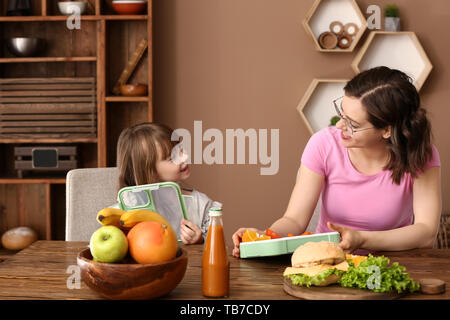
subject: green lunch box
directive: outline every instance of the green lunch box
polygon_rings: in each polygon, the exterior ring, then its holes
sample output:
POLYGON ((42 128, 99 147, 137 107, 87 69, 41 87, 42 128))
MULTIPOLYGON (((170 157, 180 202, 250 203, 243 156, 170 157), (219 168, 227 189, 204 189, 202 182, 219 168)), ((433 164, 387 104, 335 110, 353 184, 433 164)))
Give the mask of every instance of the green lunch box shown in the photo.
POLYGON ((181 190, 178 184, 173 182, 163 182, 161 183, 157 183, 144 185, 125 187, 119 190, 118 197, 119 206, 122 210, 129 211, 139 209, 145 209, 153 211, 161 215, 168 221, 175 232, 179 240, 180 237, 181 218, 189 219, 189 211, 193 206, 189 205, 193 202, 193 196, 182 195, 181 190))
POLYGON ((256 241, 244 242, 240 242, 240 257, 243 258, 274 256, 293 253, 299 246, 311 241, 316 242, 323 241, 327 241, 336 243, 340 243, 340 234, 337 232, 330 232, 328 233, 324 233, 309 235, 286 237, 276 239, 256 241))

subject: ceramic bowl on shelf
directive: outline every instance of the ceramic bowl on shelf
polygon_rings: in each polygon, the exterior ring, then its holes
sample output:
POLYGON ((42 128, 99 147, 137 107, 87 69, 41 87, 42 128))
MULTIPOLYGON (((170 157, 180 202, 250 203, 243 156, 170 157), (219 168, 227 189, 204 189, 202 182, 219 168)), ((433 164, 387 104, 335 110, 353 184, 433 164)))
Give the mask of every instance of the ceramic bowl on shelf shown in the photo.
POLYGON ((5 40, 9 51, 14 55, 18 57, 31 57, 36 55, 43 50, 46 42, 42 39, 31 37, 16 37, 5 40))
POLYGON ((81 271, 81 278, 87 286, 99 294, 110 299, 152 299, 160 297, 167 294, 173 290, 184 277, 188 261, 187 252, 180 247, 175 258, 167 262, 151 264, 139 264, 135 262, 129 257, 125 258, 124 263, 102 263, 93 261, 89 247, 80 252, 77 257, 77 263, 81 271))
POLYGON ((147 4, 147 1, 141 0, 115 0, 113 1, 112 2, 112 7, 115 12, 121 15, 130 15, 142 13, 146 8, 147 4))
POLYGON ((59 11, 64 15, 70 15, 78 13, 81 15, 85 13, 87 8, 87 2, 83 1, 59 1, 58 4, 59 11))
POLYGON ((120 91, 123 96, 143 96, 147 95, 148 91, 148 86, 145 84, 122 84, 120 87, 120 91))

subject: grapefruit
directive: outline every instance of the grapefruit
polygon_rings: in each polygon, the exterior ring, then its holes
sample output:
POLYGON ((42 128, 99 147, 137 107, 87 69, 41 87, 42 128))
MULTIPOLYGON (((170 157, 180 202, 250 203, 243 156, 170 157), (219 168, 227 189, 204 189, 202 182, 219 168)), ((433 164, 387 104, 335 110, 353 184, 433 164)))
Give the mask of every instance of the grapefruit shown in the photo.
POLYGON ((178 243, 176 235, 174 231, 170 225, 157 221, 145 221, 137 224, 128 232, 127 236, 129 244, 129 250, 130 254, 137 263, 144 264, 158 263, 171 260, 175 258, 178 247, 178 243))

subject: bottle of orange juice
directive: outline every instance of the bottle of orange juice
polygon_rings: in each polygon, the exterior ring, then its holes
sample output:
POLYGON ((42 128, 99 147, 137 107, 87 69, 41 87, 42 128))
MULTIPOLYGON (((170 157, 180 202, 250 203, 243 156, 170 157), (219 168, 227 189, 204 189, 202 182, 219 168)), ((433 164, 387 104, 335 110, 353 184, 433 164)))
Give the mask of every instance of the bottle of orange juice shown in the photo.
POLYGON ((223 228, 222 215, 222 207, 212 207, 209 211, 210 221, 208 233, 204 249, 202 263, 202 291, 204 296, 209 297, 227 297, 229 294, 229 261, 228 261, 223 228))

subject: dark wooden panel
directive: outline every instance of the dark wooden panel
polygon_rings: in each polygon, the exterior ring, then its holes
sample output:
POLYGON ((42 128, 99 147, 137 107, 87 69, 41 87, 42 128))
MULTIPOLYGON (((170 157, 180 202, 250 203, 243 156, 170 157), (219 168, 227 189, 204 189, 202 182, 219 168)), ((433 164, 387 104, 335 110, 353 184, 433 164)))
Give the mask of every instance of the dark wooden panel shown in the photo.
POLYGON ((106 125, 108 129, 106 133, 108 146, 108 159, 107 166, 116 166, 116 147, 118 138, 123 129, 124 129, 138 123, 145 122, 148 116, 148 112, 147 103, 126 103, 118 102, 120 103, 113 102, 115 103, 108 103, 106 108, 107 116, 107 123, 106 125))
POLYGON ((91 132, 95 131, 95 128, 87 127, 73 127, 69 128, 65 127, 25 127, 21 128, 0 128, 0 137, 4 137, 2 133, 67 133, 65 132, 69 131, 72 133, 81 132, 91 132))
POLYGON ((95 94, 95 90, 57 90, 59 91, 51 90, 32 90, 34 91, 22 90, 18 91, 0 91, 0 97, 30 97, 37 96, 35 97, 48 96, 52 97, 59 96, 63 96, 61 97, 68 96, 91 96, 95 94))
MULTIPOLYGON (((5 92, 5 91, 26 90, 35 90, 36 88, 36 84, 0 84, 1 90, 5 92)), ((84 89, 91 89, 92 85, 88 83, 89 84, 77 83, 70 83, 70 87, 69 88, 73 90, 84 89)), ((67 84, 46 84, 45 87, 49 90, 62 89, 66 89, 68 88, 67 84)))
POLYGON ((0 138, 12 138, 9 134, 28 134, 35 138, 49 138, 48 134, 67 133, 97 133, 96 118, 97 109, 96 102, 97 96, 95 78, 65 78, 34 78, 12 79, 0 79, 0 114, 14 118, 0 117, 0 138), (33 90, 24 90, 23 86, 33 87, 33 90), (74 85, 81 85, 81 88, 73 89, 74 85), (87 117, 81 120, 79 114, 87 117), (52 116, 46 118, 47 113, 52 116))
MULTIPOLYGON (((112 90, 114 86, 142 39, 147 39, 147 26, 146 21, 107 21, 107 27, 106 50, 106 63, 108 67, 106 70, 106 91, 107 95, 112 95, 112 90)), ((147 72, 148 56, 148 48, 143 55, 129 79, 127 83, 140 83, 147 84, 148 82, 147 72)))
POLYGON ((75 102, 73 103, 80 102, 92 102, 92 97, 29 97, 25 98, 23 97, 20 97, 16 98, 0 98, 0 103, 54 103, 75 102))
POLYGON ((27 133, 9 133, 7 134, 0 134, 0 139, 5 139, 12 140, 16 139, 18 141, 15 143, 29 143, 30 139, 32 140, 32 143, 36 143, 40 142, 39 139, 44 139, 42 140, 51 139, 57 139, 59 143, 66 143, 72 140, 77 139, 89 139, 88 143, 92 139, 96 138, 96 133, 46 133, 44 138, 42 135, 34 135, 27 133))
MULTIPOLYGON (((49 119, 56 120, 95 120, 97 115, 93 114, 45 114, 41 115, 37 114, 33 114, 33 119, 36 120, 51 120, 49 119)), ((22 114, 8 115, 2 114, 2 120, 6 121, 9 120, 29 120, 30 115, 26 114, 22 114)))
POLYGON ((89 103, 66 103, 62 104, 0 104, 0 114, 32 114, 59 113, 66 114, 79 113, 90 113, 94 114, 96 108, 95 104, 89 103))
MULTIPOLYGON (((66 197, 65 193, 66 189, 65 188, 65 184, 54 184, 50 186, 52 191, 50 192, 51 198, 51 211, 52 215, 51 219, 52 235, 52 239, 57 240, 65 240, 65 214, 66 210, 65 203, 66 197)), ((97 152, 92 152, 95 154, 97 152)))
POLYGON ((10 84, 14 85, 22 83, 27 84, 33 83, 34 84, 45 84, 52 83, 57 84, 68 83, 72 84, 73 83, 95 83, 95 78, 91 77, 79 77, 75 78, 65 77, 51 77, 47 78, 12 78, 0 79, 0 84, 10 84))
MULTIPOLYGON (((44 149, 49 148, 47 149, 56 148, 58 149, 58 155, 68 156, 72 155, 76 155, 77 148, 76 147, 68 146, 47 146, 43 145, 38 147, 39 148, 44 149)), ((34 149, 38 148, 35 146, 30 146, 32 147, 15 147, 14 150, 14 155, 17 156, 31 156, 32 154, 33 149, 34 149)))
POLYGON ((46 216, 47 212, 46 201, 46 188, 45 184, 26 184, 8 185, 0 184, 0 203, 3 208, 0 218, 0 232, 2 233, 9 229, 23 225, 28 226, 37 231, 40 239, 46 239, 46 216))
POLYGON ((16 160, 15 163, 15 169, 20 170, 31 170, 54 171, 68 170, 72 169, 77 168, 77 161, 75 160, 58 160, 58 168, 33 168, 32 161, 28 160, 16 160))
POLYGON ((70 127, 75 126, 75 127, 80 126, 84 126, 91 127, 92 125, 92 120, 80 121, 55 121, 51 120, 47 121, 36 121, 32 120, 34 121, 4 121, 0 122, 0 128, 17 127, 49 127, 66 126, 70 127))

